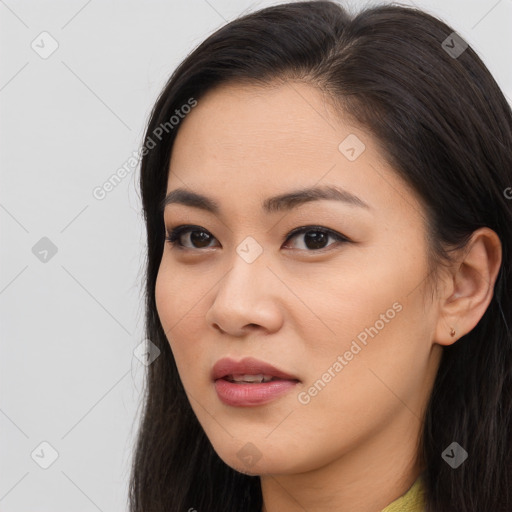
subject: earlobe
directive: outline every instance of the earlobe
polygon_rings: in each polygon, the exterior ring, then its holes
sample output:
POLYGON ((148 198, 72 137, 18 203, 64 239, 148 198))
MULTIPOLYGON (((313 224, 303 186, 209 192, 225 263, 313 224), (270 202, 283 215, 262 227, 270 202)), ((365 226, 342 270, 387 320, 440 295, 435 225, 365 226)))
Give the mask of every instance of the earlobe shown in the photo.
POLYGON ((502 246, 498 236, 491 228, 484 227, 477 230, 473 233, 465 248, 461 252, 447 276, 446 294, 439 297, 439 313, 433 341, 441 345, 451 345, 474 328, 478 323, 487 309, 492 299, 494 287, 502 259, 502 246))

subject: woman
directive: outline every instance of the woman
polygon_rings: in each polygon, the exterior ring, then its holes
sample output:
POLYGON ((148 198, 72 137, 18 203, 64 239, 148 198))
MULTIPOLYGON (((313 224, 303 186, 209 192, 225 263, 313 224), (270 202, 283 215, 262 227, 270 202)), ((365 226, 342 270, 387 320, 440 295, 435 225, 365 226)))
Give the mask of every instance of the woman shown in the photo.
POLYGON ((511 257, 512 114, 503 94, 478 56, 448 25, 418 10, 393 6, 374 7, 351 17, 334 2, 283 3, 239 18, 214 33, 181 63, 163 90, 153 110, 142 151, 141 186, 148 241, 146 281, 146 335, 162 354, 148 367, 146 399, 131 480, 131 511, 382 511, 474 512, 512 510, 511 443, 512 412, 511 257))

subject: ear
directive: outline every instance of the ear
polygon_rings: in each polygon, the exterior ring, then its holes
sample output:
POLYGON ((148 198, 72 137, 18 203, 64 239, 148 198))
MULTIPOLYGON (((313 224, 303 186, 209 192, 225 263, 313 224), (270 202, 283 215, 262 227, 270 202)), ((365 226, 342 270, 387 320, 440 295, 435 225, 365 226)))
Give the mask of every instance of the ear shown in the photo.
POLYGON ((502 259, 502 247, 498 235, 488 227, 483 227, 473 232, 470 239, 443 280, 443 292, 439 298, 439 313, 433 341, 441 345, 450 345, 472 330, 481 319, 489 305, 493 296, 495 282, 498 274, 502 259), (452 327, 455 333, 452 337, 451 333, 452 327))

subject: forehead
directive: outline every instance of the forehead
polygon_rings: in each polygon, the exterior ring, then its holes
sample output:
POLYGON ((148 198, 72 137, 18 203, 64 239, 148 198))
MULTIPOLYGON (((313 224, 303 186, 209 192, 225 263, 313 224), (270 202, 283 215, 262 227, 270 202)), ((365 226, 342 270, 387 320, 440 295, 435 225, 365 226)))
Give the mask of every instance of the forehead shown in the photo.
MULTIPOLYGON (((285 176, 290 170, 296 178, 297 173, 304 174, 309 169, 317 173, 327 171, 339 158, 339 143, 356 128, 344 125, 321 92, 310 85, 294 82, 268 86, 259 86, 244 84, 226 84, 212 90, 199 100, 197 105, 180 124, 171 157, 171 167, 183 169, 192 172, 207 162, 210 169, 216 168, 243 168, 257 175, 265 177, 279 169, 279 176, 285 176)), ((358 129, 359 136, 368 141, 368 136, 358 129)))
MULTIPOLYGON (((203 133, 207 132, 213 125, 218 129, 208 135, 212 138, 221 137, 220 130, 222 130, 222 139, 228 134, 241 139, 256 136, 260 139, 272 140, 276 135, 279 140, 297 138, 301 139, 311 138, 320 142, 327 134, 327 130, 334 132, 335 114, 327 99, 321 91, 307 84, 292 81, 268 86, 244 84, 225 84, 210 91, 198 101, 198 105, 188 118, 204 123, 204 127, 196 126, 203 133), (240 131, 239 127, 244 127, 244 131, 240 131)), ((186 121, 181 128, 186 127, 186 121)))
POLYGON ((369 204, 386 204, 394 209, 421 208, 410 196, 414 194, 386 162, 373 137, 367 130, 350 122, 335 110, 328 98, 319 89, 304 83, 286 82, 269 86, 241 84, 225 84, 210 91, 198 101, 197 106, 181 121, 171 156, 167 191, 185 186, 205 195, 212 190, 218 198, 229 192, 233 201, 237 198, 250 200, 255 194, 260 199, 296 188, 327 184, 338 185, 360 197, 369 204))

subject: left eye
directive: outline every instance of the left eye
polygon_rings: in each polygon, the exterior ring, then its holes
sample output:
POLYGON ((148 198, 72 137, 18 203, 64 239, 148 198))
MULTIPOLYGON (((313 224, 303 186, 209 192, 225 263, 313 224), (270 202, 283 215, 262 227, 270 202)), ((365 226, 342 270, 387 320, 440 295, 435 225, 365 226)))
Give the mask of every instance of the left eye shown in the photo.
MULTIPOLYGON (((169 232, 165 239, 172 245, 182 249, 190 249, 211 248, 210 242, 216 239, 206 230, 198 226, 178 226, 169 232), (182 239, 188 240, 189 245, 184 244, 182 239), (194 246, 194 243, 198 243, 201 247, 194 246), (187 238, 188 234, 193 235, 187 238)), ((333 244, 327 243, 330 238, 337 242, 350 242, 348 238, 332 230, 318 226, 305 226, 294 230, 287 235, 286 240, 287 241, 300 235, 306 235, 303 239, 303 247, 299 247, 300 250, 321 250, 333 244)))
POLYGON ((302 235, 307 235, 303 237, 303 245, 306 247, 299 247, 299 249, 323 249, 333 244, 327 244, 328 239, 331 238, 336 242, 349 242, 348 238, 336 232, 322 227, 309 226, 295 229, 288 235, 287 240, 302 235))

